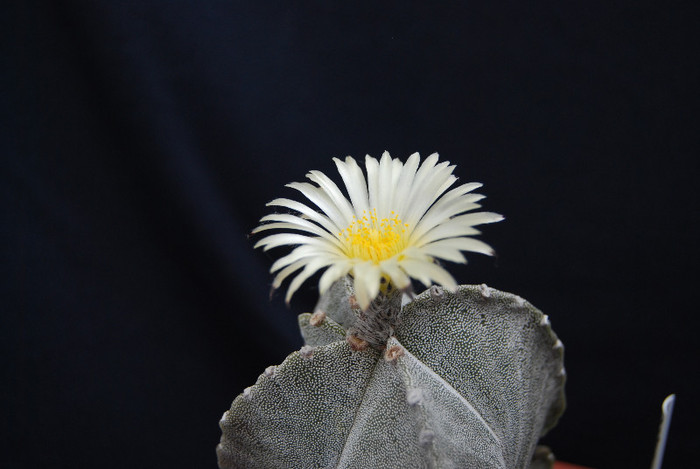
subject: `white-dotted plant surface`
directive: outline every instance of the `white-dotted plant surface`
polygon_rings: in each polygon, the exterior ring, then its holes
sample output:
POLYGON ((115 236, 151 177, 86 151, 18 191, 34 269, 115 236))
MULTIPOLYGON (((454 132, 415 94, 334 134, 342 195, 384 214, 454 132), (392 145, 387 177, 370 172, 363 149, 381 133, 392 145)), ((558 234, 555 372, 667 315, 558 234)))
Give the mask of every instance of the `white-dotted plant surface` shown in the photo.
POLYGON ((220 422, 223 434, 217 450, 220 468, 503 468, 528 468, 539 437, 555 424, 564 407, 563 346, 551 329, 547 317, 522 298, 483 286, 461 286, 454 294, 434 286, 403 307, 400 321, 384 352, 370 348, 354 352, 346 342, 346 329, 350 320, 346 285, 340 280, 317 305, 327 316, 321 321, 305 313, 298 318, 306 345, 286 358, 281 365, 268 367, 254 385, 237 397, 220 422))

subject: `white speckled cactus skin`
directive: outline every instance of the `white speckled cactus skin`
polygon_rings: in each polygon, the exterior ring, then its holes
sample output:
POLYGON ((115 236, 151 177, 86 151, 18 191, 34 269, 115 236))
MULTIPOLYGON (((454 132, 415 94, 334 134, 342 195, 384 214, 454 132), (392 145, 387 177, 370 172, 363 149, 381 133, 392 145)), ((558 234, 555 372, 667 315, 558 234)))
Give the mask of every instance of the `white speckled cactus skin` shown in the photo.
POLYGON ((300 314, 299 321, 306 345, 276 367, 269 367, 253 386, 237 397, 220 422, 222 436, 217 451, 220 468, 528 468, 539 436, 555 425, 564 408, 563 347, 551 329, 547 317, 520 297, 481 286, 462 286, 453 294, 435 286, 404 306, 400 323, 387 344, 386 353, 371 347, 353 352, 346 341, 346 330, 353 322, 344 281, 339 281, 316 306, 328 314, 323 323, 310 325, 310 314, 300 314))

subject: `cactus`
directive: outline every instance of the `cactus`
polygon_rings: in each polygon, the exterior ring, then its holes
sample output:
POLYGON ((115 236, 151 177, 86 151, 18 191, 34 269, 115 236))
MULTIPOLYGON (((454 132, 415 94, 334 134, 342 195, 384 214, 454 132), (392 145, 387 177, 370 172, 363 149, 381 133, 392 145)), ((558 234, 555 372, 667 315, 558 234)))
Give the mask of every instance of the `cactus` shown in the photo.
POLYGON ((267 204, 292 211, 264 216, 252 234, 273 231, 254 245, 266 250, 287 245, 292 251, 272 264, 273 290, 293 275, 286 296, 287 302, 306 279, 322 269, 318 287, 322 296, 313 314, 301 314, 298 321, 306 344, 277 367, 268 367, 255 384, 237 397, 220 422, 222 437, 217 450, 220 468, 548 468, 553 460, 547 448, 534 449, 538 438, 555 424, 564 407, 563 347, 550 328, 548 318, 520 297, 482 286, 461 286, 437 261, 467 262, 462 251, 493 255, 493 248, 472 236, 480 233, 474 226, 502 221, 500 213, 474 212, 483 196, 471 192, 482 184, 468 183, 449 189, 457 180, 448 161, 439 162, 437 153, 422 161, 416 152, 404 163, 385 152, 379 161, 369 156, 365 157, 366 177, 353 158, 334 159, 348 196, 326 175, 316 170, 306 174, 310 182, 287 184, 305 196, 314 207, 282 197, 267 204), (432 287, 412 301, 404 303, 404 293, 412 291, 412 278, 432 287))
POLYGON ((390 330, 385 344, 358 347, 354 341, 363 339, 352 334, 359 322, 350 280, 340 279, 321 297, 313 315, 308 313, 298 316, 305 346, 288 356, 281 365, 268 367, 255 384, 238 396, 220 421, 222 437, 216 451, 220 468, 508 468, 547 467, 552 455, 535 449, 538 438, 555 425, 564 408, 563 346, 552 331, 547 317, 521 297, 482 286, 461 286, 454 292, 433 286, 402 307, 390 330))

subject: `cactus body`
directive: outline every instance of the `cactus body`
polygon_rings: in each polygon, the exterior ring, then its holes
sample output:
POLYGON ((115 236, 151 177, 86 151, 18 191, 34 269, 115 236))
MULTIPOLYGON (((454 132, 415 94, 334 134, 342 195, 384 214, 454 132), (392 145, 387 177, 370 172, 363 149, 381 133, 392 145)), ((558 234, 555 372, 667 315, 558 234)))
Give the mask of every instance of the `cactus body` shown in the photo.
POLYGON ((353 351, 346 341, 346 332, 353 320, 348 307, 348 286, 341 280, 320 300, 317 309, 326 313, 323 320, 305 313, 298 318, 306 345, 289 356, 280 366, 268 368, 256 384, 237 397, 221 420, 222 438, 217 450, 220 468, 528 468, 539 437, 555 424, 564 407, 563 347, 552 331, 546 316, 519 297, 486 287, 462 286, 453 293, 434 287, 403 307, 401 320, 383 351, 370 347, 362 351, 353 351))

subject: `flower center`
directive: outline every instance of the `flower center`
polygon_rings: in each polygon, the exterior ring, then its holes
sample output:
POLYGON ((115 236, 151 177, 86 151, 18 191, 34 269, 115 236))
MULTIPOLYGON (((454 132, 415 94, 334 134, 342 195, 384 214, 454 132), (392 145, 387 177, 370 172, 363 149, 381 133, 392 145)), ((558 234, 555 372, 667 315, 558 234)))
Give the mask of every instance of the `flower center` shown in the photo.
POLYGON ((345 241, 347 255, 352 258, 358 258, 364 260, 371 260, 376 263, 394 256, 405 248, 406 242, 404 234, 408 225, 403 223, 392 210, 390 218, 377 219, 376 209, 372 209, 369 213, 360 218, 353 217, 353 220, 344 232, 340 233, 340 238, 345 241))

